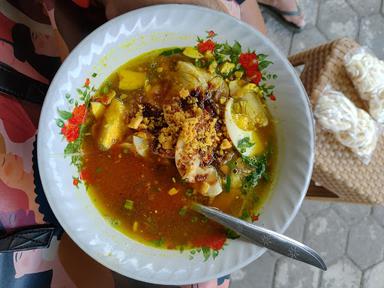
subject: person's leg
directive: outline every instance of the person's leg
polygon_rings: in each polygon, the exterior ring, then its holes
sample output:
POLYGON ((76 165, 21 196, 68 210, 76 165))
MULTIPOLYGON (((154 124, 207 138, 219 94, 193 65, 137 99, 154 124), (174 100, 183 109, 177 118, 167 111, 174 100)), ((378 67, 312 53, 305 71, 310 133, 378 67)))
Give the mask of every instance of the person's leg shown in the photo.
POLYGON ((267 33, 266 28, 263 17, 260 11, 260 9, 256 0, 245 0, 240 6, 241 20, 251 25, 261 32, 261 33, 265 34, 267 33))
POLYGON ((280 13, 279 13, 286 21, 291 23, 299 28, 303 28, 305 25, 305 21, 303 13, 300 11, 298 1, 296 0, 257 0, 258 4, 263 4, 277 9, 278 10, 282 12, 280 13))
POLYGON ((102 0, 105 4, 107 18, 110 19, 122 14, 122 13, 136 9, 153 5, 162 4, 190 4, 209 8, 223 12, 228 13, 226 6, 219 0, 211 0, 207 1, 203 0, 143 0, 137 1, 115 0, 102 0))

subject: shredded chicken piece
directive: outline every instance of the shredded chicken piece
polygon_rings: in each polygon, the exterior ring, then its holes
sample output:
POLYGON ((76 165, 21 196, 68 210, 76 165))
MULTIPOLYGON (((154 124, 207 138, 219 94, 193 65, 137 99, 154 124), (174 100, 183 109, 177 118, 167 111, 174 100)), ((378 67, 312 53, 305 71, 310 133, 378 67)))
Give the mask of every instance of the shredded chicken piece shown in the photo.
POLYGON ((198 116, 186 119, 176 145, 175 159, 176 165, 182 178, 191 183, 204 182, 199 192, 203 195, 213 197, 222 192, 222 190, 219 177, 215 168, 209 165, 212 160, 213 154, 219 143, 219 139, 216 132, 215 127, 217 119, 210 116, 208 112, 202 111, 200 115, 198 116))
POLYGON ((191 63, 186 62, 182 61, 178 61, 176 68, 176 81, 181 87, 185 89, 190 90, 198 88, 207 89, 208 85, 208 81, 213 77, 208 72, 195 66, 191 63))

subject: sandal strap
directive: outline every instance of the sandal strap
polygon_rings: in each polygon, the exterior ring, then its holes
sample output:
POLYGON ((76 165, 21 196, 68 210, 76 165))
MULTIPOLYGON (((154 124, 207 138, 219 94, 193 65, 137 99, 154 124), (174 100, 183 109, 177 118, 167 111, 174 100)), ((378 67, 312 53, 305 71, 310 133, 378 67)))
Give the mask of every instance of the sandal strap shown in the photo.
POLYGON ((285 11, 277 8, 270 5, 264 5, 267 6, 273 10, 277 13, 283 16, 301 16, 301 10, 299 5, 297 5, 297 10, 293 11, 285 11))

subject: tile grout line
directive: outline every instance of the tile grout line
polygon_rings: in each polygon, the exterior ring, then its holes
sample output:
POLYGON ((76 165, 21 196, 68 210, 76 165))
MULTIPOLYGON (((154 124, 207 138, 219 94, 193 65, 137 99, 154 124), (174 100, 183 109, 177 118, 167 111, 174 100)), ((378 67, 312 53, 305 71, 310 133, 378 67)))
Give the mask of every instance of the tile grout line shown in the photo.
POLYGON ((348 0, 345 0, 345 2, 350 8, 350 9, 356 13, 358 17, 361 17, 360 13, 354 8, 348 0))
POLYGON ((364 280, 363 282, 365 272, 364 271, 360 271, 362 272, 361 276, 360 283, 359 287, 362 288, 364 288, 363 285, 364 280))
POLYGON ((318 28, 319 28, 318 26, 319 22, 320 12, 320 7, 322 3, 323 2, 319 0, 318 2, 319 4, 317 8, 316 19, 314 26, 318 28))
POLYGON ((349 227, 346 239, 346 244, 344 252, 344 256, 349 258, 348 251, 348 250, 350 239, 349 240, 351 232, 351 228, 349 225, 349 227))
POLYGON ((291 33, 290 41, 290 45, 288 50, 288 54, 287 57, 289 57, 291 55, 292 51, 293 44, 294 38, 294 36, 297 34, 294 32, 291 33))
POLYGON ((358 21, 357 32, 354 38, 358 43, 359 41, 361 25, 362 22, 361 21, 363 17, 364 16, 361 16, 358 12, 351 4, 348 0, 345 0, 345 2, 349 7, 357 16, 358 21))
POLYGON ((350 225, 348 225, 349 227, 348 234, 347 232, 346 246, 344 254, 344 258, 346 258, 352 262, 356 267, 357 268, 362 272, 362 277, 364 272, 364 269, 361 268, 360 265, 358 265, 353 258, 349 256, 348 249, 350 242, 351 226, 353 225, 357 225, 364 221, 365 220, 371 216, 369 215, 367 215, 358 222, 356 222, 350 225))
MULTIPOLYGON (((305 220, 305 225, 303 235, 303 243, 306 243, 307 234, 309 227, 309 218, 315 216, 325 210, 333 208, 330 206, 326 208, 316 212, 308 216, 303 213, 305 220)), ((321 287, 324 271, 320 271, 319 275, 319 279, 316 287, 319 288, 321 287)))
POLYGON ((323 280, 322 282, 323 278, 323 274, 326 273, 324 271, 320 271, 319 279, 318 283, 317 288, 320 288, 322 284, 323 280))
POLYGON ((315 26, 315 27, 319 32, 327 41, 323 43, 322 44, 328 43, 326 42, 331 40, 329 40, 329 39, 325 34, 319 27, 315 26))
POLYGON ((320 270, 319 276, 319 280, 317 284, 317 288, 320 288, 323 281, 321 280, 323 280, 323 276, 324 272, 323 270, 320 270))
POLYGON ((384 0, 382 0, 381 3, 380 8, 379 15, 383 15, 381 16, 384 17, 384 13, 383 9, 384 5, 384 0))
POLYGON ((371 265, 364 269, 362 269, 358 268, 364 273, 365 273, 369 270, 375 267, 375 266, 380 264, 384 262, 384 259, 383 259, 378 262, 371 265))
MULTIPOLYGON (((346 251, 344 257, 351 261, 351 263, 355 265, 358 270, 361 271, 360 288, 364 288, 363 285, 363 280, 366 272, 382 262, 384 262, 384 253, 380 259, 381 260, 363 269, 355 261, 355 260, 350 257, 348 253, 349 240, 351 231, 349 228, 347 240, 346 251)), ((354 223, 353 225, 356 225, 360 223, 369 218, 381 227, 374 218, 370 214, 366 216, 359 222, 354 223)), ((372 206, 371 209, 372 211, 372 206)))
POLYGON ((277 258, 274 264, 274 267, 273 276, 271 284, 271 288, 274 288, 276 284, 276 277, 277 271, 277 267, 278 261, 279 263, 282 258, 278 258, 278 260, 277 258))
POLYGON ((317 13, 315 26, 320 33, 322 34, 327 41, 326 42, 333 40, 329 38, 322 30, 319 25, 320 20, 318 19, 320 19, 320 15, 321 7, 323 3, 323 1, 319 0, 319 4, 317 13))
MULTIPOLYGON (((367 215, 360 219, 356 221, 350 223, 346 221, 337 209, 336 210, 332 204, 330 207, 340 218, 346 225, 350 228, 350 226, 359 224, 365 220, 365 219, 371 215, 372 207, 370 207, 370 211, 367 215)), ((347 205, 357 205, 355 204, 353 204, 348 203, 347 205)), ((351 230, 349 229, 348 229, 349 232, 351 230)), ((358 205, 360 205, 361 204, 357 204, 358 205)))
POLYGON ((373 205, 372 204, 371 208, 369 216, 375 217, 374 216, 374 210, 375 206, 373 205))
POLYGON ((371 211, 373 212, 369 215, 375 220, 375 221, 378 225, 384 229, 384 224, 383 224, 379 222, 378 221, 374 215, 374 211, 373 206, 371 211))
POLYGON ((380 4, 379 11, 370 12, 364 15, 360 15, 360 14, 352 5, 348 0, 345 0, 345 1, 349 6, 358 16, 358 18, 362 18, 371 17, 375 15, 380 15, 382 11, 383 0, 380 4))
POLYGON ((353 7, 351 3, 350 4, 348 0, 344 0, 344 1, 349 7, 349 9, 350 7, 352 11, 356 13, 358 18, 362 17, 364 16, 360 15, 359 11, 358 13, 357 10, 356 11, 355 7, 353 7))
POLYGON ((360 37, 361 31, 363 20, 364 17, 359 15, 358 20, 358 27, 357 34, 355 38, 355 41, 359 43, 360 41, 360 37))

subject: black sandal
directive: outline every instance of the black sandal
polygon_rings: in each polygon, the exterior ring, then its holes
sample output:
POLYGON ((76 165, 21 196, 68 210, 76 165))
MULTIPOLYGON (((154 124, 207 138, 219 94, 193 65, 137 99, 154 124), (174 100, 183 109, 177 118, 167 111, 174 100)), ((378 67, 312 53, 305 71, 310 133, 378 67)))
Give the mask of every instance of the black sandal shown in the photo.
POLYGON ((293 32, 301 32, 304 27, 305 26, 301 27, 291 22, 287 21, 284 17, 285 16, 300 16, 302 15, 302 11, 299 4, 296 1, 297 5, 297 10, 295 11, 287 11, 281 10, 273 6, 266 4, 262 3, 258 3, 261 5, 267 8, 270 13, 271 11, 270 15, 272 16, 281 23, 285 25, 288 24, 287 28, 293 32))

